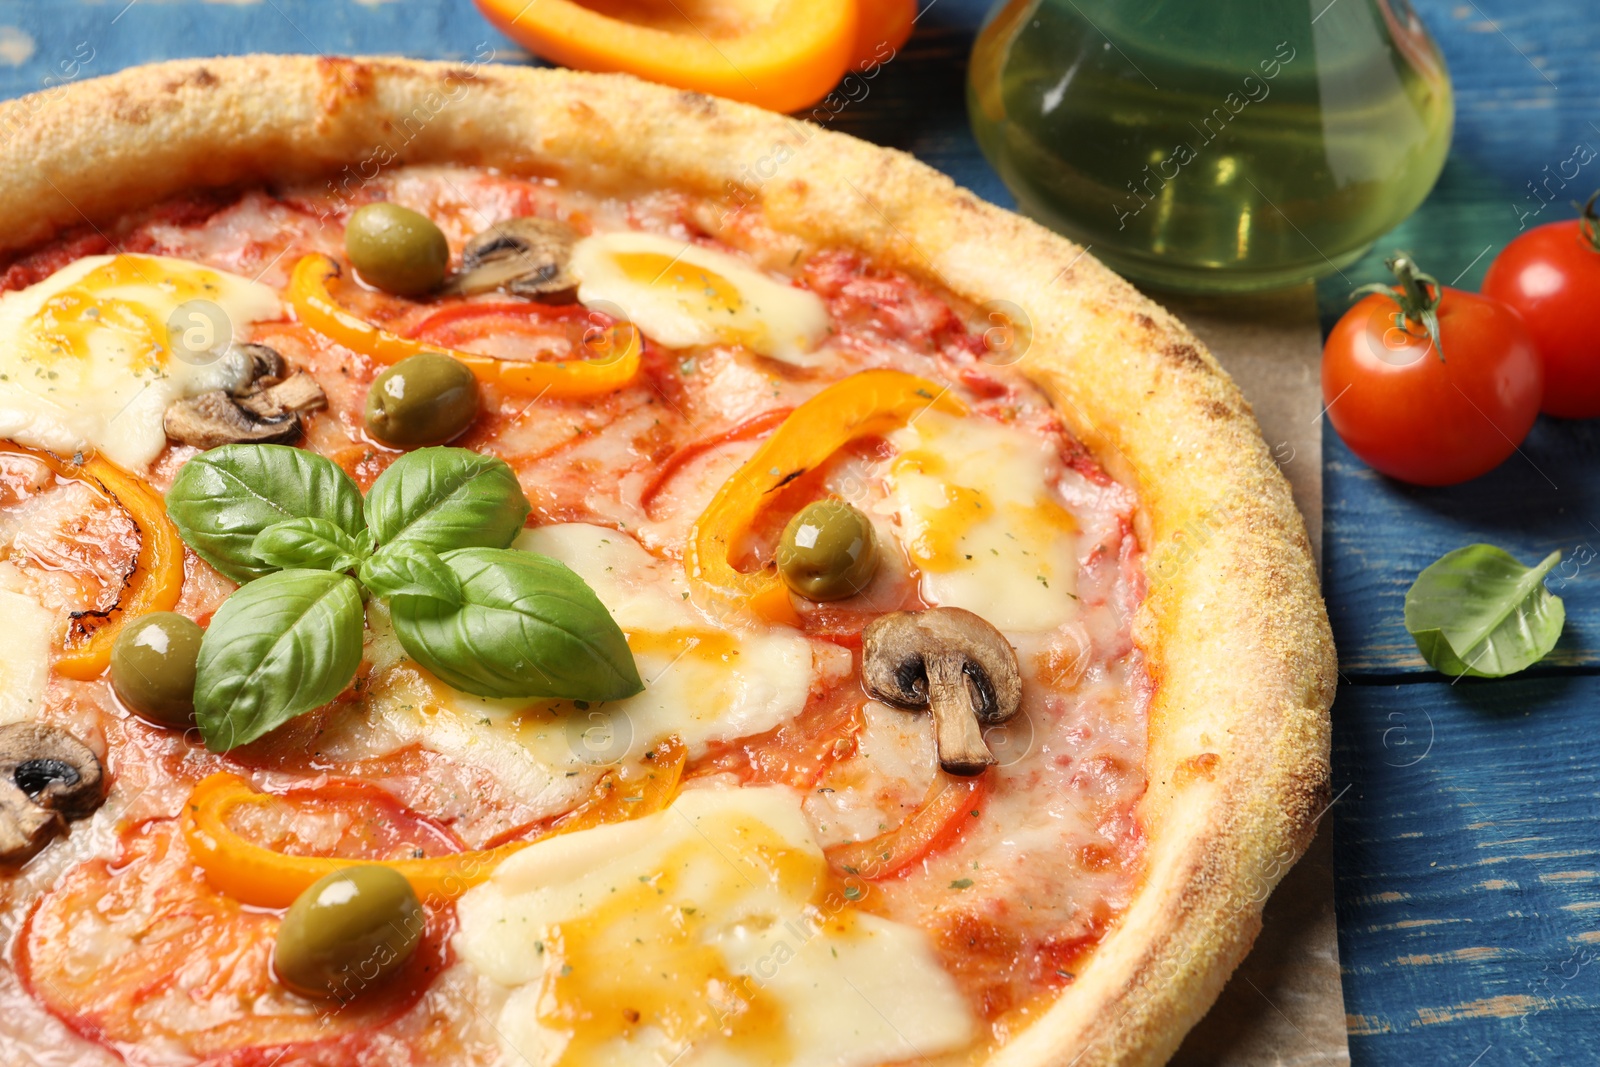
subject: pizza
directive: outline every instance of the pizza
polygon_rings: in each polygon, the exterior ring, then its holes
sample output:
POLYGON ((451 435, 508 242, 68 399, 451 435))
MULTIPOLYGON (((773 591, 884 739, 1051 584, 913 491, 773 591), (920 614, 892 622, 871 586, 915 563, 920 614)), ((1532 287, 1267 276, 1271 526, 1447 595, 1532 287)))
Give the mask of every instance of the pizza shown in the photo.
POLYGON ((0 601, 8 633, 0 651, 0 1048, 7 1063, 168 1065, 1161 1063, 1251 947, 1266 896, 1305 847, 1326 804, 1333 649, 1303 526, 1241 394, 1181 324, 1069 242, 979 200, 908 157, 753 108, 618 77, 475 65, 261 56, 145 67, 5 105, 9 165, 0 176, 0 601))

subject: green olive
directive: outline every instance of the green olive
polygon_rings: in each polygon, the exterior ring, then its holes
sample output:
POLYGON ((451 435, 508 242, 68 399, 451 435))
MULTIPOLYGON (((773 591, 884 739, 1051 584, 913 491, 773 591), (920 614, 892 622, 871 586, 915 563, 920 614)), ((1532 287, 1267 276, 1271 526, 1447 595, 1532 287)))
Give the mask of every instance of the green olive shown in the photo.
POLYGON ((480 400, 478 383, 472 372, 457 359, 434 353, 422 353, 405 359, 379 374, 368 391, 365 408, 365 424, 368 434, 381 443, 398 447, 418 447, 442 444, 464 433, 478 415, 480 400))
POLYGON ((114 643, 110 664, 110 676, 115 692, 125 706, 146 720, 181 729, 193 725, 196 667, 203 631, 194 621, 176 612, 156 612, 137 617, 125 624, 114 643))
POLYGON ((794 516, 784 529, 777 552, 778 571, 789 588, 803 597, 817 601, 839 600, 856 595, 870 582, 879 562, 874 528, 869 519, 857 509, 839 499, 827 499, 810 504, 794 516))
POLYGON ((342 1002, 401 967, 419 945, 426 919, 420 902, 406 878, 390 867, 373 864, 348 867, 323 877, 299 895, 284 916, 277 935, 273 960, 278 979, 294 992, 313 997, 338 997, 342 1002))
POLYGON ((365 205, 354 212, 346 226, 345 237, 346 253, 362 279, 382 290, 404 296, 420 296, 437 288, 444 281, 449 261, 448 243, 441 229, 424 215, 393 203, 381 202, 365 205))

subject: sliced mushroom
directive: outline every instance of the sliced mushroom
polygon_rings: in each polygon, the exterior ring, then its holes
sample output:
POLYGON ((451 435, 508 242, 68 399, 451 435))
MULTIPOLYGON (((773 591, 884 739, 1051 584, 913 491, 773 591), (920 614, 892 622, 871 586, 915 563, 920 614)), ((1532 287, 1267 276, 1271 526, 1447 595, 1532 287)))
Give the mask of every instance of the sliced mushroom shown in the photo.
POLYGON ((462 267, 445 287, 445 292, 466 295, 501 290, 551 303, 569 303, 576 298, 577 279, 569 269, 570 254, 578 235, 569 225, 556 220, 524 216, 500 222, 472 238, 463 249, 462 267))
POLYGON ((284 357, 266 345, 251 344, 238 346, 234 353, 249 360, 248 377, 236 391, 215 390, 181 400, 169 406, 164 419, 165 433, 172 439, 204 450, 233 442, 280 443, 294 440, 301 431, 301 414, 326 406, 326 396, 313 377, 303 372, 290 373, 284 357))
POLYGON ((17 864, 31 857, 56 833, 63 829, 67 820, 81 818, 93 812, 104 800, 104 777, 100 763, 91 750, 66 730, 39 723, 17 723, 0 727, 0 863, 17 864))
POLYGON ((249 380, 246 387, 253 383, 264 381, 280 380, 288 375, 288 363, 275 349, 263 344, 247 343, 236 346, 238 352, 249 358, 251 366, 249 380))
POLYGON ((288 377, 259 391, 236 398, 239 407, 262 419, 280 418, 288 414, 301 414, 326 406, 326 396, 314 377, 304 372, 296 372, 288 377))
POLYGON ((179 401, 168 408, 163 423, 168 438, 202 449, 209 449, 232 443, 281 443, 294 440, 300 434, 300 421, 297 413, 288 413, 275 417, 263 418, 244 408, 223 390, 216 390, 179 401))
POLYGON ((974 613, 959 608, 936 608, 918 612, 894 612, 878 618, 863 631, 862 679, 868 694, 884 702, 908 710, 931 709, 935 720, 937 748, 941 765, 950 774, 975 775, 996 762, 982 736, 982 726, 1008 721, 1020 709, 1021 679, 1015 650, 997 629, 974 613))

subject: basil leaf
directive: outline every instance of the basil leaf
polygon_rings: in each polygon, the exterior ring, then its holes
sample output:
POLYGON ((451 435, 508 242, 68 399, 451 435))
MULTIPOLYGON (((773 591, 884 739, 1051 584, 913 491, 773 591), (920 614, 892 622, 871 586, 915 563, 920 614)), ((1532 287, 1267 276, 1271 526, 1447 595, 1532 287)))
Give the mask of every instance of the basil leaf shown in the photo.
POLYGON ((328 520, 353 538, 364 530, 360 490, 335 463, 313 452, 281 445, 237 444, 215 448, 187 461, 166 496, 167 511, 184 541, 201 557, 229 579, 242 584, 277 569, 254 555, 254 539, 268 527, 290 519, 319 518, 328 520))
POLYGON ((486 697, 551 697, 600 701, 620 699, 642 691, 643 685, 623 634, 601 601, 574 571, 553 559, 524 551, 473 548, 448 552, 441 557, 461 581, 463 601, 456 609, 437 599, 404 595, 392 597, 389 603, 396 634, 407 653, 447 683, 466 692, 486 697))
POLYGON ((354 676, 362 657, 364 616, 357 582, 346 575, 316 570, 285 570, 249 583, 230 595, 217 611, 201 642, 195 690, 196 719, 207 748, 217 753, 247 743, 295 717, 335 699, 354 676))
POLYGON ((518 535, 531 508, 511 468, 503 460, 464 449, 439 447, 419 449, 400 457, 375 480, 367 499, 368 524, 377 544, 418 543, 438 553, 466 547, 505 548, 518 535))
POLYGON ((402 542, 384 548, 361 565, 359 576, 361 581, 374 595, 386 597, 401 595, 428 597, 442 601, 454 609, 462 603, 461 584, 454 571, 433 551, 417 544, 402 542))
POLYGON ((1560 551, 1553 552, 1533 568, 1524 567, 1512 555, 1493 545, 1477 544, 1450 552, 1423 570, 1405 595, 1404 620, 1426 662, 1440 671, 1454 676, 1500 677, 1521 671, 1546 656, 1562 633, 1565 617, 1563 601, 1545 588, 1544 578, 1560 559, 1560 551))
POLYGON ((252 553, 267 565, 283 569, 304 568, 342 572, 359 568, 371 553, 370 536, 364 529, 358 537, 352 537, 329 520, 318 518, 300 518, 277 523, 267 528, 257 535, 252 544, 252 553))

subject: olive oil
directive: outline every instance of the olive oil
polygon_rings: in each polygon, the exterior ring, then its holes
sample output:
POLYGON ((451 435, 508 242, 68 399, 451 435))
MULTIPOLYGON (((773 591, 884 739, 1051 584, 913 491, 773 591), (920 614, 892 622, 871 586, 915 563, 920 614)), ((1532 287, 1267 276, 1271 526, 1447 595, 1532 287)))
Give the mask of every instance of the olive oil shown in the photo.
POLYGON ((1291 285, 1342 268, 1413 211, 1433 187, 1448 150, 1453 119, 1452 91, 1438 50, 1403 0, 1006 0, 992 12, 974 47, 968 85, 969 112, 979 143, 1026 213, 1086 246, 1115 270, 1155 287, 1192 291, 1246 291, 1291 285))

